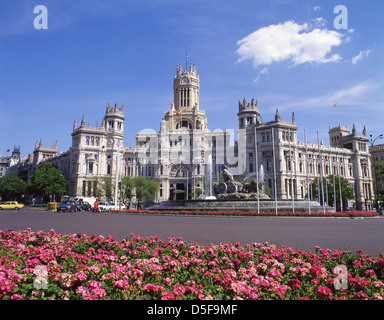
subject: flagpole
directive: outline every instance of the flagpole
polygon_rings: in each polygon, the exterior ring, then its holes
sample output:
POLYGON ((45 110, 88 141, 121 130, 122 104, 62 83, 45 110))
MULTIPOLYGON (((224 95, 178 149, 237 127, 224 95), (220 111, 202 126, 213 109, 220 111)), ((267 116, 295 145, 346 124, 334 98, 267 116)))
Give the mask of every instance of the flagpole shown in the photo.
MULTIPOLYGON (((335 172, 333 172, 333 183, 334 197, 334 202, 333 200, 334 204, 333 202, 335 213, 336 211, 336 196, 335 181, 335 172)), ((334 169, 333 171, 335 171, 334 169)))
POLYGON ((324 193, 323 184, 322 164, 320 149, 319 134, 317 130, 318 149, 319 153, 319 167, 320 171, 321 185, 322 201, 323 209, 323 213, 325 213, 324 193))
POLYGON ((325 202, 327 205, 328 207, 328 188, 327 177, 326 175, 324 180, 325 182, 325 202))
POLYGON ((273 158, 274 176, 274 186, 275 204, 275 213, 277 216, 277 194, 276 177, 276 171, 275 154, 275 150, 274 133, 274 129, 272 126, 272 135, 273 153, 273 158))
MULTIPOLYGON (((338 171, 339 187, 340 203, 340 211, 342 211, 343 210, 342 205, 342 200, 341 185, 340 169, 338 158, 337 160, 338 171)), ((338 154, 337 155, 338 157, 338 154)))
POLYGON ((336 102, 333 106, 335 108, 336 108, 337 123, 338 126, 339 120, 338 111, 337 104, 336 102))
POLYGON ((306 163, 306 167, 307 185, 307 191, 308 205, 308 209, 310 215, 311 213, 310 196, 309 181, 308 164, 307 147, 307 141, 306 134, 306 130, 304 130, 305 146, 305 151, 306 163))
POLYGON ((186 199, 189 200, 188 197, 189 199, 188 194, 189 190, 188 186, 189 182, 189 178, 188 169, 186 170, 187 172, 187 183, 186 188, 187 192, 186 195, 186 199))
POLYGON ((288 129, 289 147, 289 161, 291 176, 291 193, 292 205, 292 209, 293 213, 295 212, 294 209, 294 198, 293 181, 293 172, 292 168, 291 153, 291 140, 290 129, 288 129))
POLYGON ((260 212, 259 201, 259 184, 258 167, 258 156, 257 141, 256 126, 256 122, 255 125, 254 129, 255 147, 255 155, 256 173, 256 179, 257 197, 257 210, 258 214, 260 212))

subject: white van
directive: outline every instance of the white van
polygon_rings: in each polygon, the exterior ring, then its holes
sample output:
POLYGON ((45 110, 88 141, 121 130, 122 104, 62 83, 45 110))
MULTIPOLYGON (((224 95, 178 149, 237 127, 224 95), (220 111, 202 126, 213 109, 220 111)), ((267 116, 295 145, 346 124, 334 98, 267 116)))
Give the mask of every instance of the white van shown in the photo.
POLYGON ((95 203, 97 199, 94 197, 78 197, 80 198, 76 198, 76 202, 88 202, 92 207, 93 209, 94 203, 95 203))

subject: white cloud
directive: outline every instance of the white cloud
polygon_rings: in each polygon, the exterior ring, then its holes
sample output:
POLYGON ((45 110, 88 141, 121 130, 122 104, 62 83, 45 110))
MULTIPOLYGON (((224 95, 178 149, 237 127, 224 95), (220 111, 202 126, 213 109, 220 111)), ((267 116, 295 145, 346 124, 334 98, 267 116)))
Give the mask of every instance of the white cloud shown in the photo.
POLYGON ((352 58, 352 63, 355 64, 359 61, 363 59, 364 57, 368 57, 371 52, 371 50, 363 50, 365 51, 360 51, 360 53, 356 56, 352 58))
POLYGON ((254 80, 254 83, 257 83, 259 80, 261 76, 261 75, 266 74, 270 73, 269 72, 268 68, 266 67, 263 68, 263 69, 259 71, 257 76, 254 80))
POLYGON ((316 6, 313 8, 314 10, 315 11, 321 10, 321 7, 320 6, 316 6))
POLYGON ((299 25, 293 21, 288 21, 280 24, 261 28, 242 39, 237 42, 239 46, 237 53, 239 57, 237 62, 241 62, 247 60, 252 60, 254 67, 261 65, 269 65, 275 62, 280 62, 286 60, 292 61, 294 65, 297 65, 309 62, 315 64, 340 61, 342 57, 338 54, 329 55, 333 47, 339 46, 342 42, 343 35, 335 31, 324 29, 314 29, 310 32, 308 24, 299 25))
POLYGON ((327 21, 322 17, 318 17, 320 18, 312 19, 312 21, 316 27, 323 27, 325 26, 327 21))

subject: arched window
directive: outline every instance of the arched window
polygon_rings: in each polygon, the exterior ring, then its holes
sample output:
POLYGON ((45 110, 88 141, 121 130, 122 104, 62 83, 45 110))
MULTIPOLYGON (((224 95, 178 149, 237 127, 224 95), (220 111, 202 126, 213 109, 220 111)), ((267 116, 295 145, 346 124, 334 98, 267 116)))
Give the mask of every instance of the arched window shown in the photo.
POLYGON ((182 120, 184 121, 179 121, 176 125, 176 129, 180 129, 184 128, 187 129, 192 129, 192 124, 187 120, 182 120))

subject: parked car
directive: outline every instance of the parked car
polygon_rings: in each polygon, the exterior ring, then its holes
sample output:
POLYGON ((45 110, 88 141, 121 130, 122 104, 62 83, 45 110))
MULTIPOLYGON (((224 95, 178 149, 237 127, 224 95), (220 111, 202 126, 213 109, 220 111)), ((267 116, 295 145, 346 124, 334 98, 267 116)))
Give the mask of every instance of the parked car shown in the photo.
POLYGON ((77 200, 76 203, 77 211, 82 211, 82 210, 86 211, 90 211, 92 207, 88 202, 84 201, 81 199, 82 200, 77 200))
POLYGON ((75 202, 71 200, 65 200, 61 202, 57 205, 57 212, 61 212, 61 211, 65 212, 67 211, 71 212, 73 211, 77 211, 77 206, 75 202))
POLYGON ((112 202, 108 202, 107 205, 107 211, 110 211, 115 210, 114 207, 114 203, 112 202))
POLYGON ((0 208, 1 210, 6 209, 11 209, 18 210, 24 207, 24 204, 19 203, 16 201, 8 201, 0 204, 0 208))
POLYGON ((92 207, 90 203, 89 205, 89 203, 85 201, 83 202, 78 203, 78 208, 80 208, 80 212, 82 210, 87 211, 91 211, 92 207))
POLYGON ((114 203, 110 203, 110 210, 124 210, 126 209, 125 204, 122 203, 121 206, 118 202, 116 205, 114 203))
POLYGON ((81 210, 87 211, 91 211, 92 210, 92 206, 89 202, 85 201, 84 200, 82 207, 81 205, 81 210))
POLYGON ((99 202, 98 207, 98 211, 100 212, 105 211, 109 211, 107 210, 108 204, 107 202, 99 202))

